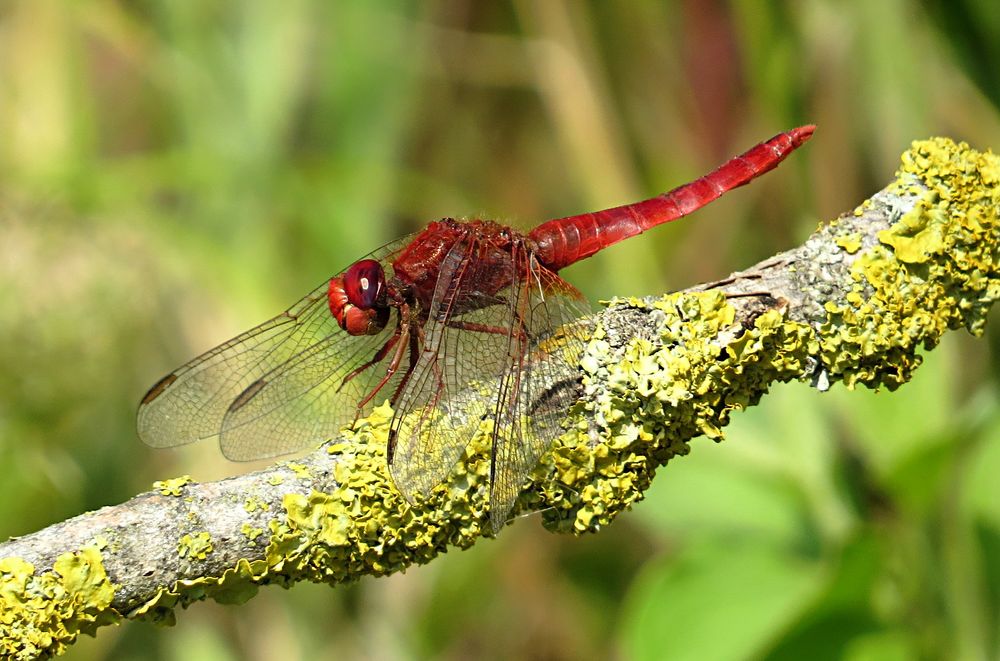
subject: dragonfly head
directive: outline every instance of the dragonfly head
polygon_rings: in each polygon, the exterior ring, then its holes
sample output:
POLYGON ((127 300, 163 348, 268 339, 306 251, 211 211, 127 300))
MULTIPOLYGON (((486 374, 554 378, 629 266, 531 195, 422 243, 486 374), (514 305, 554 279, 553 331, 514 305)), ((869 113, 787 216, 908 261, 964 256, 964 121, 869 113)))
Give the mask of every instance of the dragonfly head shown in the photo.
POLYGON ((352 335, 375 335, 387 325, 390 309, 388 304, 384 269, 377 260, 365 259, 354 263, 342 274, 331 279, 328 292, 328 301, 331 312, 343 330, 352 335))

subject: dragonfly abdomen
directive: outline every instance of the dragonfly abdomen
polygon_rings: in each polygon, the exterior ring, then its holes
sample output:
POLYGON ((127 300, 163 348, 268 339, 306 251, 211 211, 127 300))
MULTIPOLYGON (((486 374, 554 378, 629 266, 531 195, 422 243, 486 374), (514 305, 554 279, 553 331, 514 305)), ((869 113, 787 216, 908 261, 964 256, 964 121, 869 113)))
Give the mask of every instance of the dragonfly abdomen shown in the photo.
POLYGON ((809 125, 779 134, 727 162, 711 173, 656 197, 641 202, 590 213, 547 221, 530 232, 529 236, 537 245, 537 255, 540 262, 553 271, 557 271, 594 254, 602 249, 656 226, 682 217, 708 204, 734 188, 744 185, 775 167, 813 134, 815 126, 809 125))

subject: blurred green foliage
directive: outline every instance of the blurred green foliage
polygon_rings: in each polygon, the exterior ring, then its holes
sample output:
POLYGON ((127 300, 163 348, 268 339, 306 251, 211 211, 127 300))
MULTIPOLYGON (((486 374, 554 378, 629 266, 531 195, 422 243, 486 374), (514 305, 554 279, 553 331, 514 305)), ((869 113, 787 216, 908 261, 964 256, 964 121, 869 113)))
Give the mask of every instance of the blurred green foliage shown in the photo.
MULTIPOLYGON (((846 211, 890 180, 898 156, 912 139, 948 134, 982 148, 1000 145, 1000 22, 993 1, 604 2, 342 1, 2 0, 0 9, 0 535, 23 534, 83 511, 121 501, 159 479, 187 472, 204 481, 248 469, 225 463, 208 444, 172 453, 149 451, 133 435, 133 408, 146 387, 167 370, 280 309, 367 251, 441 216, 484 216, 529 228, 539 220, 641 199, 701 174, 758 140, 806 121, 820 125, 813 141, 777 171, 687 219, 616 247, 564 273, 591 299, 656 293, 724 275, 803 239, 820 219, 846 211)), ((339 588, 268 589, 242 608, 197 604, 170 631, 132 622, 79 643, 67 659, 467 658, 892 659, 1000 657, 1000 422, 996 396, 999 337, 994 326, 985 342, 955 333, 930 355, 913 382, 896 393, 814 392, 801 383, 779 387, 757 408, 735 418, 724 444, 696 443, 691 455, 664 468, 646 501, 600 535, 578 539, 550 536, 528 518, 489 542, 401 575, 339 588)))

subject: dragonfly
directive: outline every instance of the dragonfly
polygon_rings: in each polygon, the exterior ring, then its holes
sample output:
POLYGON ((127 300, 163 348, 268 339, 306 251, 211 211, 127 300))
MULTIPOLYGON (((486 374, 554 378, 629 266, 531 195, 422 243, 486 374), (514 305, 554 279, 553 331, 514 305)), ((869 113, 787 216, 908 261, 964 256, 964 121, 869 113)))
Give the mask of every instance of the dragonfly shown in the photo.
POLYGON ((476 434, 489 434, 489 512, 494 532, 503 526, 527 477, 562 429, 561 422, 578 391, 579 378, 571 358, 580 354, 587 337, 578 322, 591 312, 583 296, 557 274, 561 269, 658 225, 681 218, 771 170, 812 135, 815 127, 809 124, 779 134, 736 156, 709 174, 649 200, 544 222, 526 234, 491 220, 446 218, 429 223, 422 231, 383 246, 322 283, 286 311, 191 360, 156 382, 142 398, 137 415, 138 435, 152 448, 175 447, 206 438, 217 438, 225 458, 237 461, 271 458, 318 445, 386 400, 392 408, 386 452, 389 473, 398 491, 411 503, 445 480, 476 434))

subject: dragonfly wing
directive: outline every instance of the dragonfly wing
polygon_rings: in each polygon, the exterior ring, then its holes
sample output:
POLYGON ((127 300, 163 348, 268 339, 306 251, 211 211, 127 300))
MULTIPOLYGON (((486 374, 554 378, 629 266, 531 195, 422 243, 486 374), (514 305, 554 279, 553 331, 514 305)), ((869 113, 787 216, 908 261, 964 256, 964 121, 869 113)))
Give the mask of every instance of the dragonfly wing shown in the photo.
MULTIPOLYGON (((469 359, 458 345, 462 342, 461 333, 449 326, 449 320, 475 275, 478 240, 470 233, 457 240, 442 260, 428 318, 423 327, 412 332, 418 333, 419 354, 409 356, 412 364, 406 382, 397 399, 390 431, 391 446, 390 470, 397 487, 409 499, 428 492, 446 477, 471 439, 480 419, 476 416, 478 403, 469 399, 461 409, 451 396, 464 392, 468 377, 459 378, 456 373, 461 362, 469 359)), ((479 364, 479 371, 490 371, 489 364, 479 364)))
MULTIPOLYGON (((159 448, 177 446, 220 435, 226 429, 242 429, 230 442, 224 442, 224 451, 229 458, 246 460, 267 457, 300 449, 319 439, 318 434, 332 434, 338 424, 349 421, 355 409, 342 402, 313 419, 303 420, 297 425, 272 426, 278 418, 265 415, 271 408, 260 403, 282 401, 306 392, 302 382, 311 378, 316 388, 321 388, 320 371, 332 378, 365 362, 391 334, 390 328, 377 336, 352 336, 341 330, 329 310, 327 296, 329 281, 325 281, 285 312, 201 355, 167 375, 153 386, 141 401, 137 415, 137 427, 140 438, 148 445, 159 448), (314 357, 316 362, 308 363, 304 357, 314 357), (280 387, 285 389, 279 398, 276 392, 280 387)), ((406 242, 404 238, 373 253, 372 257, 388 264, 392 255, 406 242)), ((350 388, 344 388, 345 397, 354 394, 350 388)), ((365 379, 356 379, 355 392, 365 379)))
POLYGON ((579 321, 589 313, 589 306, 577 290, 537 262, 532 254, 525 251, 523 272, 529 276, 516 281, 507 294, 512 309, 523 322, 528 342, 519 355, 513 356, 506 372, 501 376, 497 394, 491 477, 490 510, 493 529, 496 533, 504 525, 528 475, 561 432, 566 413, 579 396, 579 375, 576 367, 587 338, 586 328, 579 321))
POLYGON ((161 379, 142 400, 138 412, 138 432, 143 441, 152 447, 172 447, 215 436, 219 433, 226 411, 237 397, 275 367, 335 333, 338 326, 327 308, 325 283, 313 291, 285 312, 203 354, 161 379))
POLYGON ((558 377, 556 364, 566 373, 566 363, 544 353, 532 361, 532 353, 563 324, 587 313, 585 303, 572 287, 538 265, 524 245, 515 245, 507 262, 487 259, 490 247, 473 235, 457 242, 445 257, 413 372, 398 398, 393 426, 396 447, 390 467, 398 487, 408 496, 425 493, 445 478, 475 433, 488 433, 491 439, 491 510, 501 526, 527 474, 558 431, 566 406, 531 406, 558 377), (479 285, 490 281, 512 283, 497 292, 479 285))
POLYGON ((220 436, 220 447, 227 458, 238 461, 278 456, 327 439, 341 426, 359 414, 358 406, 385 372, 389 358, 385 357, 349 381, 345 381, 355 370, 371 360, 392 337, 392 331, 388 328, 375 336, 354 336, 340 332, 319 340, 258 379, 233 400, 223 418, 220 436))

